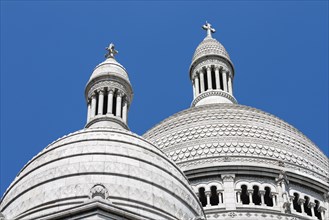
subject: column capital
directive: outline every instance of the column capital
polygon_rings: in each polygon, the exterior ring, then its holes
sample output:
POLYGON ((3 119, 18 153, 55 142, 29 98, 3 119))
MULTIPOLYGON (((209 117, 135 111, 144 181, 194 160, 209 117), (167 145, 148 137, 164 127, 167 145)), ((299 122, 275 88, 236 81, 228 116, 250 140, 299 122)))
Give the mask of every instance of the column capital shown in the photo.
POLYGON ((217 194, 221 193, 225 190, 216 190, 217 194))
POLYGON ((306 200, 302 198, 299 198, 297 202, 299 205, 304 204, 306 200))
POLYGON ((217 71, 221 70, 222 67, 217 65, 214 65, 215 72, 217 69, 217 71))
POLYGON ((254 190, 252 189, 248 189, 247 191, 250 195, 251 192, 252 194, 254 190))
POLYGON ((235 189, 236 192, 241 193, 243 191, 240 189, 235 189))
POLYGON ((327 210, 325 207, 321 206, 318 208, 319 213, 320 212, 323 212, 327 210))
POLYGON ((105 92, 103 88, 101 89, 97 89, 97 92, 100 94, 104 95, 104 91, 105 92))
POLYGON ((95 91, 90 94, 90 98, 95 98, 96 96, 96 91, 95 91))
POLYGON ((211 65, 207 65, 206 68, 207 72, 209 70, 210 72, 211 68, 211 65))
POLYGON ((271 194, 270 192, 271 196, 275 196, 279 193, 275 192, 271 192, 271 194))
POLYGON ((112 95, 115 91, 115 89, 113 88, 107 88, 107 90, 109 94, 112 93, 112 95))
POLYGON ((118 98, 119 97, 123 97, 124 96, 124 92, 123 92, 119 90, 117 93, 118 98))
POLYGON ((259 190, 259 194, 261 195, 265 195, 266 191, 264 190, 259 190))
POLYGON ((313 202, 309 202, 308 205, 309 208, 313 208, 317 205, 313 202))
POLYGON ((205 191, 205 195, 208 196, 212 195, 211 194, 211 192, 209 191, 205 191))

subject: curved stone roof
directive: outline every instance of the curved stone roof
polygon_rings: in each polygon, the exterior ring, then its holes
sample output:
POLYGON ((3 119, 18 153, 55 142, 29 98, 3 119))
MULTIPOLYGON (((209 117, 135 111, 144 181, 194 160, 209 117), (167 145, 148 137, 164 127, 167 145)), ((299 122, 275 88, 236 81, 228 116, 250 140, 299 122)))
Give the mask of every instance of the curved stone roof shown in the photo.
POLYGON ((99 77, 106 76, 114 75, 124 79, 128 82, 130 82, 129 79, 128 75, 125 68, 113 58, 107 58, 105 61, 96 66, 89 80, 89 82, 99 77))
POLYGON ((180 112, 166 119, 154 127, 144 134, 144 138, 148 139, 166 153, 184 171, 191 171, 203 167, 238 166, 253 166, 257 167, 282 169, 282 163, 284 163, 285 169, 290 170, 300 175, 308 176, 313 179, 317 179, 325 183, 327 181, 329 170, 329 163, 328 159, 319 148, 300 132, 292 126, 280 119, 272 115, 257 109, 237 104, 213 104, 195 107, 180 112))
POLYGON ((196 196, 191 189, 187 180, 181 170, 156 147, 141 137, 129 131, 109 128, 87 128, 68 135, 53 142, 26 164, 6 191, 0 205, 0 210, 9 220, 18 217, 30 219, 36 219, 42 216, 80 205, 96 197, 102 197, 107 202, 146 218, 161 219, 190 219, 203 214, 202 208, 196 196))
POLYGON ((233 65, 230 59, 229 55, 223 45, 215 39, 211 37, 208 36, 200 43, 196 49, 192 59, 192 63, 193 63, 197 60, 203 57, 210 56, 219 56, 225 59, 230 62, 231 65, 234 66, 233 65))

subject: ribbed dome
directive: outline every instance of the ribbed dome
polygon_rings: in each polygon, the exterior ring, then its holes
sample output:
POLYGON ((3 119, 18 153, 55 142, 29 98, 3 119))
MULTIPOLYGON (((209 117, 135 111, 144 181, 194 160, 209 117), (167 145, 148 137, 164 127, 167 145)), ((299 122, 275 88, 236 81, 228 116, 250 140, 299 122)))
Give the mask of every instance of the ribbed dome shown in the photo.
POLYGON ((51 214, 80 205, 96 197, 103 197, 102 201, 106 202, 147 219, 190 219, 203 214, 202 208, 196 196, 192 191, 186 178, 173 162, 166 157, 163 153, 150 143, 142 138, 126 130, 95 128, 88 128, 76 132, 59 139, 48 146, 30 161, 21 171, 5 193, 1 203, 0 211, 9 219, 18 217, 26 219, 38 219, 42 216, 51 214))
POLYGON ((124 79, 128 82, 130 82, 129 79, 128 75, 125 68, 113 58, 107 58, 105 61, 96 66, 89 80, 89 82, 96 78, 98 78, 102 76, 108 76, 112 75, 120 77, 124 79))
POLYGON ((211 37, 207 36, 198 46, 196 49, 192 59, 192 63, 193 63, 197 60, 202 57, 211 56, 219 56, 225 59, 230 62, 231 65, 234 66, 233 65, 230 59, 229 55, 223 45, 215 39, 211 37))
POLYGON ((166 153, 184 171, 190 171, 205 167, 219 167, 248 166, 259 167, 260 170, 269 168, 279 170, 284 166, 286 170, 301 176, 308 177, 326 184, 327 179, 329 172, 329 163, 328 159, 314 143, 313 143, 300 132, 289 124, 274 116, 257 109, 237 104, 212 104, 202 106, 194 107, 178 113, 166 119, 147 132, 144 137, 152 142, 166 153))

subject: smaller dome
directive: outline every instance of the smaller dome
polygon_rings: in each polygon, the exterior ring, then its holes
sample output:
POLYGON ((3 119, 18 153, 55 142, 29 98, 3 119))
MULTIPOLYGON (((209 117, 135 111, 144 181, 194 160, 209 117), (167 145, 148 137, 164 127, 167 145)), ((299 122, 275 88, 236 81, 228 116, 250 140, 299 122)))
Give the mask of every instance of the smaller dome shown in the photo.
POLYGON ((96 66, 89 80, 89 82, 93 80, 94 79, 104 76, 112 76, 114 75, 124 79, 128 82, 130 82, 129 79, 128 75, 125 68, 113 58, 107 58, 105 61, 96 66))
POLYGON ((233 65, 230 59, 229 55, 223 45, 215 39, 209 36, 207 36, 197 47, 193 56, 192 63, 193 63, 197 60, 203 57, 210 56, 219 56, 225 59, 230 62, 231 65, 234 66, 233 65))

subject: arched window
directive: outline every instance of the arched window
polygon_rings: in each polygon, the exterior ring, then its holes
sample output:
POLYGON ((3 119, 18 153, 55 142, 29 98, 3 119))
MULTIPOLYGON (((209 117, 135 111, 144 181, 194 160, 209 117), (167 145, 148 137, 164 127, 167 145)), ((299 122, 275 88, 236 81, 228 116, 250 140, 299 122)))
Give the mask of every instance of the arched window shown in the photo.
POLYGON ((240 199, 241 197, 242 204, 248 204, 250 203, 248 194, 247 190, 247 186, 246 185, 242 185, 241 188, 241 194, 240 199))
POLYGON ((219 198, 217 192, 217 188, 216 186, 212 186, 211 188, 211 192, 210 203, 212 206, 218 205, 219 203, 219 198))
POLYGON ((296 211, 297 212, 301 213, 301 208, 299 204, 298 205, 299 194, 295 193, 292 195, 294 195, 293 206, 293 207, 296 211))
POLYGON ((264 201, 267 206, 271 206, 272 208, 273 204, 273 201, 271 197, 271 191, 270 187, 265 187, 265 190, 264 201))
POLYGON ((203 207, 205 207, 207 204, 207 199, 205 193, 205 189, 206 188, 203 187, 199 188, 199 199, 203 207))
POLYGON ((321 214, 318 209, 319 209, 320 205, 320 202, 317 200, 315 200, 315 204, 316 204, 314 208, 314 213, 316 217, 320 220, 322 220, 321 215, 321 214))
POLYGON ((304 206, 304 210, 307 215, 312 216, 312 214, 311 210, 308 205, 309 205, 310 199, 310 198, 306 196, 304 197, 305 201, 304 206))
POLYGON ((259 193, 259 187, 257 186, 253 186, 253 196, 252 194, 253 203, 256 205, 260 205, 261 203, 261 199, 259 193))

